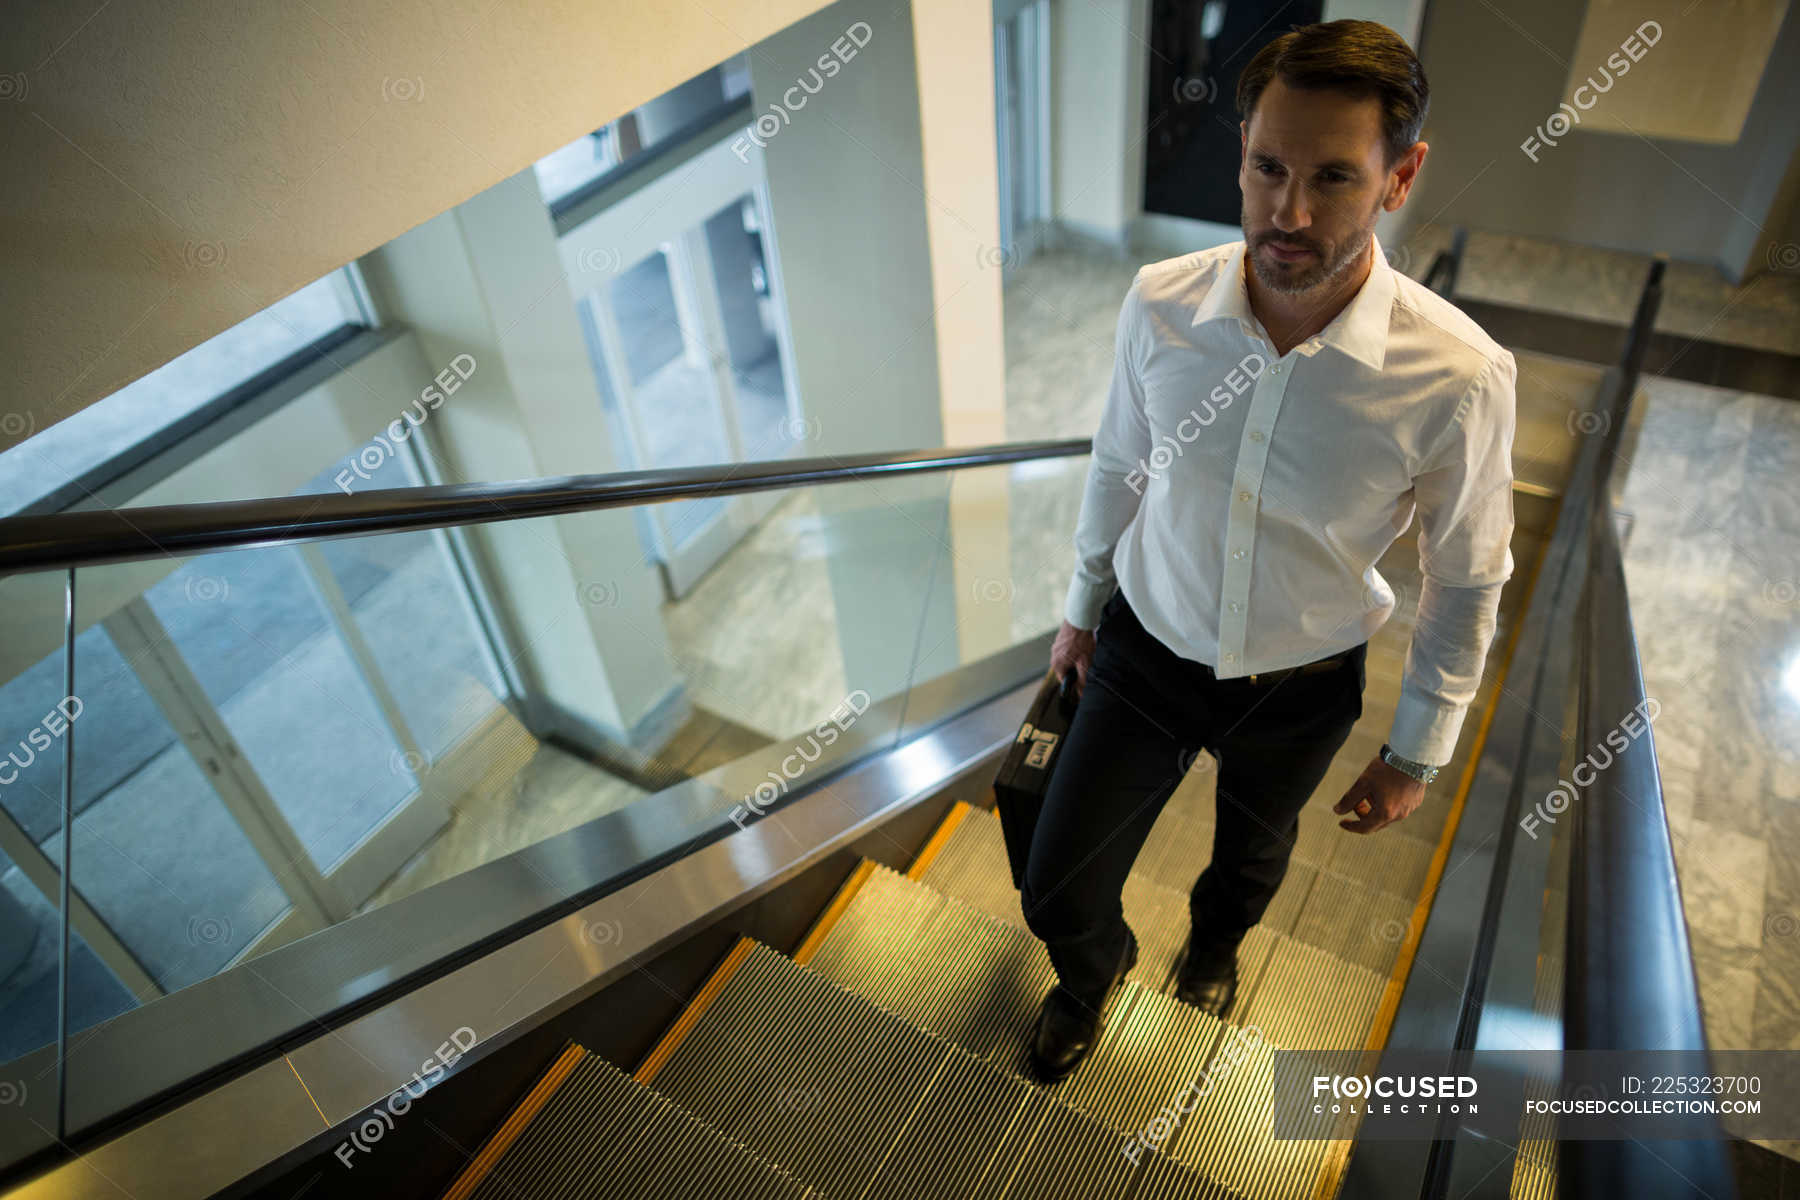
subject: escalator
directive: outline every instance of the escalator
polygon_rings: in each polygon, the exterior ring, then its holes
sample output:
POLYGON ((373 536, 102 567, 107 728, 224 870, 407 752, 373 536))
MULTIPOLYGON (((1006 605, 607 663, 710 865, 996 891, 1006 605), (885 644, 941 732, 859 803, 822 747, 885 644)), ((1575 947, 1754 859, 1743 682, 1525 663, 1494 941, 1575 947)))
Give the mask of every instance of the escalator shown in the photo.
MULTIPOLYGON (((1305 1197, 1335 1194, 1352 1129, 1321 1123, 1311 1140, 1273 1139, 1266 1100, 1276 1048, 1381 1047, 1446 853, 1462 789, 1455 787, 1379 837, 1346 835, 1318 798, 1303 812, 1290 870, 1269 911, 1240 948, 1240 991, 1223 1022, 1173 999, 1173 974, 1188 934, 1188 894, 1212 843, 1216 773, 1201 755, 1159 817, 1123 893, 1125 916, 1140 941, 1140 959, 1113 1001, 1102 1038, 1077 1070, 1051 1088, 1031 1082, 1021 1059, 1030 1027, 1054 974, 1042 944, 1026 929, 994 813, 959 800, 902 872, 863 858, 790 955, 748 937, 737 943, 642 1062, 612 1065, 575 1047, 559 1058, 446 1196, 727 1195, 689 1173, 706 1161, 723 1189, 754 1161, 772 1190, 801 1185, 825 1196, 1305 1197), (646 1155, 631 1120, 672 1126, 668 1105, 683 1118, 664 1154, 646 1155)), ((1411 628, 1396 618, 1370 644, 1364 714, 1318 794, 1336 796, 1372 756, 1391 720, 1411 628)), ((1495 661, 1444 779, 1463 781, 1480 743, 1481 717, 1507 672, 1495 661)), ((1416 547, 1396 544, 1381 570, 1390 579, 1416 578, 1416 547)), ((1492 657, 1502 659, 1522 588, 1508 589, 1492 657)), ((1520 546, 1541 544, 1541 529, 1520 528, 1520 546)))
MULTIPOLYGON (((1374 755, 1393 719, 1419 591, 1416 536, 1403 537, 1378 564, 1401 603, 1369 645, 1363 715, 1305 812, 1282 889, 1239 953, 1240 991, 1222 1021, 1176 1001, 1171 977, 1188 935, 1188 892, 1211 846, 1216 774, 1207 755, 1194 760, 1151 832, 1122 897, 1141 954, 1087 1059, 1056 1086, 1039 1086, 1023 1070, 1027 1032, 1054 977, 1044 948, 1025 926, 986 786, 1039 680, 1049 639, 1033 636, 878 700, 793 788, 748 820, 739 805, 785 748, 778 745, 246 963, 59 1047, 35 1078, 92 1070, 161 1030, 218 1043, 203 1070, 174 1054, 119 1101, 70 1116, 57 1092, 56 1130, 7 1196, 139 1195, 549 1197, 635 1196, 1280 1198, 1593 1195, 1570 1179, 1650 1178, 1630 1145, 1569 1154, 1550 1123, 1447 1123, 1429 1144, 1363 1144, 1353 1119, 1320 1116, 1297 1137, 1275 1135, 1268 1097, 1280 1050, 1355 1050, 1373 1064, 1398 1048, 1471 1049, 1509 1006, 1594 1044, 1594 996, 1636 996, 1632 977, 1594 980, 1593 938, 1611 936, 1621 898, 1674 881, 1596 850, 1617 837, 1599 816, 1560 823, 1540 844, 1511 833, 1526 795, 1556 773, 1636 674, 1621 597, 1583 581, 1617 567, 1595 530, 1613 528, 1601 464, 1614 442, 1569 442, 1572 413, 1611 405, 1624 436, 1636 366, 1606 372, 1521 353, 1514 560, 1482 684, 1441 781, 1409 819, 1368 838, 1340 832, 1329 805, 1374 755), (431 1069, 451 1030, 471 1041, 431 1069), (1541 712, 1578 711, 1560 731, 1541 712)), ((642 473, 480 493, 438 488, 397 515, 374 493, 319 502, 310 537, 496 520, 483 506, 530 518, 700 494, 874 481, 1082 456, 1086 443, 1015 443, 1008 446, 642 473)), ((13 570, 254 544, 287 524, 280 502, 257 502, 232 515, 146 510, 35 523, 13 548, 13 570)), ((1668 1166, 1702 1193, 1732 1194, 1717 1157, 1702 1146, 1668 1166)), ((1644 999, 1653 1008, 1699 1039, 1692 986, 1644 999)), ((1643 927, 1685 962, 1685 931, 1643 927)))

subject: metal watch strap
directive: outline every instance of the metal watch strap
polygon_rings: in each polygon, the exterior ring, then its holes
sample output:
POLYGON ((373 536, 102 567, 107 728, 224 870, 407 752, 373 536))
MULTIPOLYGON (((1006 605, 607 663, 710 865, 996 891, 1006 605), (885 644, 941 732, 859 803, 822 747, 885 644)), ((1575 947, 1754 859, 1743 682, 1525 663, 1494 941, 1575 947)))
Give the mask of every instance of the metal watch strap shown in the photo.
POLYGON ((1386 742, 1380 748, 1380 756, 1382 761, 1407 775, 1424 783, 1430 784, 1440 772, 1441 767, 1422 763, 1398 755, 1386 742))

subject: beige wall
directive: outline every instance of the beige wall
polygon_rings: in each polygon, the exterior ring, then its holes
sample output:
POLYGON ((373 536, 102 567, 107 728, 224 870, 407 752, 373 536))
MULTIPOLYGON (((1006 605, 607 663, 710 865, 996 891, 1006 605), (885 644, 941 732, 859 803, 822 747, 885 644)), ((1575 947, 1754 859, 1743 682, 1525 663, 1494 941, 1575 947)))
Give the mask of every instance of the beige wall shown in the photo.
POLYGON ((823 7, 815 0, 757 0, 725 6, 698 0, 659 0, 654 6, 542 0, 529 4, 409 0, 238 5, 120 0, 101 6, 23 0, 9 7, 0 77, 0 223, 9 256, 0 302, 0 357, 9 368, 0 450, 122 386, 303 285, 517 172, 542 155, 823 7))

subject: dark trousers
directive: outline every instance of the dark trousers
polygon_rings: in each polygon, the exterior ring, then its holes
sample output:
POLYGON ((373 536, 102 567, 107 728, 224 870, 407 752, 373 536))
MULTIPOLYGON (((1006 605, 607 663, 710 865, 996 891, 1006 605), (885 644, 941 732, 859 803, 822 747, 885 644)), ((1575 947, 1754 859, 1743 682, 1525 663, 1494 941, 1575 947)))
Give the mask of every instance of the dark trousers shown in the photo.
MULTIPOLYGON (((1338 669, 1251 684, 1247 678, 1219 680, 1209 666, 1177 656, 1141 626, 1120 591, 1105 605, 1086 684, 1049 786, 1032 843, 1021 900, 1029 928, 1045 943, 1063 988, 1090 1005, 1098 1005, 1129 944, 1121 899, 1125 879, 1167 800, 1202 747, 1218 758, 1216 826, 1210 864, 1200 873, 1189 898, 1194 934, 1203 941, 1234 945, 1263 916, 1285 873, 1303 808, 1361 715, 1367 644, 1357 645, 1338 669)), ((1204 848, 1194 846, 1196 866, 1204 848)))

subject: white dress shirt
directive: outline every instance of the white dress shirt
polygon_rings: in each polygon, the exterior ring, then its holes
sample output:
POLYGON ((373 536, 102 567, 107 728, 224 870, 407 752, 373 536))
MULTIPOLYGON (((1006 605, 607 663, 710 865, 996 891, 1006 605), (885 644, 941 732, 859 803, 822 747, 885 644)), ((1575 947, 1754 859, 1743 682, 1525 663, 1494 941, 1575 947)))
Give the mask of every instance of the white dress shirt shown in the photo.
POLYGON ((1453 305, 1390 267, 1377 242, 1367 281, 1325 329, 1281 357, 1251 309, 1244 280, 1245 244, 1239 241, 1141 267, 1121 307, 1111 387, 1095 437, 1075 539, 1077 563, 1064 610, 1071 625, 1092 630, 1116 583, 1145 628, 1175 653, 1229 678, 1295 666, 1354 647, 1372 636, 1395 610, 1395 595, 1374 564, 1419 514, 1422 590, 1389 742, 1399 755, 1433 765, 1449 762, 1494 634, 1500 590, 1513 571, 1512 445, 1515 426, 1515 359, 1453 305))

